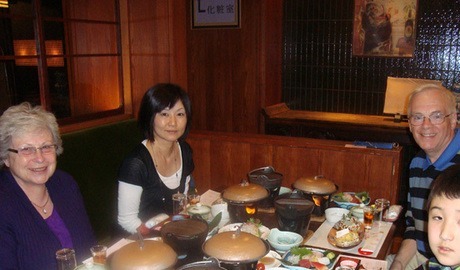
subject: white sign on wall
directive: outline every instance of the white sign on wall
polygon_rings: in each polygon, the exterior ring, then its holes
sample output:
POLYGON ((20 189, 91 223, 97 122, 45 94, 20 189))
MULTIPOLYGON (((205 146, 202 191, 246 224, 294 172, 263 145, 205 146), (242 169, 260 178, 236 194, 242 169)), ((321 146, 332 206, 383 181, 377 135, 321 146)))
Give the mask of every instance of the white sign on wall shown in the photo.
POLYGON ((192 6, 191 10, 192 14, 192 28, 240 28, 240 0, 192 0, 192 6))

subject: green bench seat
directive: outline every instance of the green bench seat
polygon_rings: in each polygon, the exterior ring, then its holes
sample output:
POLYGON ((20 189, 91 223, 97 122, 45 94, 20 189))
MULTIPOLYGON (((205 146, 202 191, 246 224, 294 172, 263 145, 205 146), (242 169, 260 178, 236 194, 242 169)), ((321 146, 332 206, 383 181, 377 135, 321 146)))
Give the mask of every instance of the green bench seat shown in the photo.
POLYGON ((120 165, 123 159, 142 139, 142 135, 137 126, 137 121, 133 119, 60 135, 63 141, 64 153, 58 157, 58 168, 70 173, 76 180, 80 188, 90 220, 98 240, 100 242, 106 243, 111 241, 112 230, 116 220, 116 209, 117 187, 116 176, 120 165))

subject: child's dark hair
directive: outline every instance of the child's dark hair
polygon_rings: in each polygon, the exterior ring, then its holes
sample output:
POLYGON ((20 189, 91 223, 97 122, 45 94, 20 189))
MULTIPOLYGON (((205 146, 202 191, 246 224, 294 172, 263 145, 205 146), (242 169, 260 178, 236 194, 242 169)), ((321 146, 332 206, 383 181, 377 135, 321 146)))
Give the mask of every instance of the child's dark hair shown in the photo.
POLYGON ((434 197, 443 196, 449 199, 460 199, 460 164, 455 164, 446 169, 432 182, 431 186, 431 190, 427 201, 426 208, 428 211, 432 200, 434 197))

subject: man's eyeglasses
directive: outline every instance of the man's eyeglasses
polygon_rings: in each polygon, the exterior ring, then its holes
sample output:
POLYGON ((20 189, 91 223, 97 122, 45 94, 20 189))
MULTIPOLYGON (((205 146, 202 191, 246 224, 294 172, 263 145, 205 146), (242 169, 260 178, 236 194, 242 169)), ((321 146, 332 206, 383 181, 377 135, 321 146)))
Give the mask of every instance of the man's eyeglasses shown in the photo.
POLYGON ((38 147, 28 146, 17 149, 8 149, 8 151, 24 156, 30 156, 34 154, 39 150, 41 153, 42 154, 50 154, 55 153, 58 147, 56 144, 52 144, 48 145, 44 145, 40 147, 38 147))
POLYGON ((422 125, 426 117, 427 118, 428 118, 432 125, 437 125, 441 124, 446 120, 444 119, 452 115, 452 113, 447 115, 445 115, 442 113, 433 113, 427 117, 421 114, 410 115, 412 116, 409 117, 409 123, 414 126, 422 125))

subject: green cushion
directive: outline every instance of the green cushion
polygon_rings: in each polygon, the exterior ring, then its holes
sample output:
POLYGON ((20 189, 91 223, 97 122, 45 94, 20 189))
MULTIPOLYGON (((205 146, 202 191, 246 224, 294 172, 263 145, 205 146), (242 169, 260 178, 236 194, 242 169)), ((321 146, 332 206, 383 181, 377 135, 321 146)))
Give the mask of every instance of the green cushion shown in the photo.
POLYGON ((138 128, 135 119, 115 123, 65 134, 62 135, 64 151, 58 158, 58 168, 70 173, 75 179, 79 185, 91 223, 99 241, 104 242, 109 240, 112 233, 113 226, 116 221, 116 209, 117 187, 116 176, 120 165, 123 159, 142 139, 142 135, 138 128))

